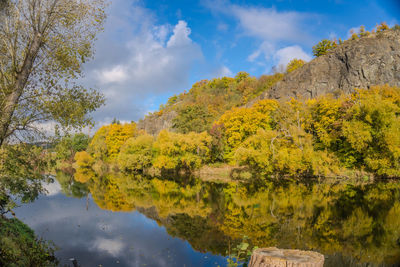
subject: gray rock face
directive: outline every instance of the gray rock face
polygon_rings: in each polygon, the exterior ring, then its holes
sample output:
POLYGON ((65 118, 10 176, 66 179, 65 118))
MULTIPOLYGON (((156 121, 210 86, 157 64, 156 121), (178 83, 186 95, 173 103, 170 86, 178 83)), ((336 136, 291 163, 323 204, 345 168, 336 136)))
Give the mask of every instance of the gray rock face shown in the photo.
POLYGON ((278 83, 269 91, 263 94, 260 99, 270 98, 279 99, 287 99, 292 97, 301 98, 312 98, 329 93, 338 94, 341 92, 347 93, 351 92, 356 88, 369 88, 370 86, 388 84, 392 86, 400 86, 400 30, 389 30, 355 40, 347 41, 326 55, 316 58, 302 67, 286 75, 283 80, 278 83))
POLYGON ((165 112, 161 115, 155 114, 154 113, 147 116, 142 120, 138 122, 137 127, 138 129, 145 130, 148 134, 153 135, 157 135, 161 130, 166 129, 170 130, 171 132, 172 126, 172 121, 177 115, 178 114, 174 111, 167 111, 169 112, 165 112))
MULTIPOLYGON (((260 97, 249 102, 247 106, 254 104, 257 100, 269 98, 280 99, 284 100, 292 97, 305 99, 312 98, 329 93, 336 94, 352 92, 356 88, 369 88, 370 86, 388 84, 392 86, 400 86, 400 30, 387 30, 387 31, 375 34, 355 40, 347 41, 326 55, 318 57, 296 70, 288 74, 270 90, 262 94, 260 97)), ((161 115, 153 114, 149 115, 138 123, 138 128, 145 130, 148 134, 156 135, 163 129, 173 130, 172 125, 172 121, 178 114, 174 111, 168 111, 161 115)))

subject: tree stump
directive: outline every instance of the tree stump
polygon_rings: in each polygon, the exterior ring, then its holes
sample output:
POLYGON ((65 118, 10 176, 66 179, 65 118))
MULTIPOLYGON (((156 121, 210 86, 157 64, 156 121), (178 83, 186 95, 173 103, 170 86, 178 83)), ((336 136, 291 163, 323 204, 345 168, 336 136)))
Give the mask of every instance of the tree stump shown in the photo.
POLYGON ((286 249, 280 249, 274 247, 270 248, 261 248, 254 250, 249 263, 249 267, 323 267, 324 263, 324 256, 321 254, 316 252, 286 249))

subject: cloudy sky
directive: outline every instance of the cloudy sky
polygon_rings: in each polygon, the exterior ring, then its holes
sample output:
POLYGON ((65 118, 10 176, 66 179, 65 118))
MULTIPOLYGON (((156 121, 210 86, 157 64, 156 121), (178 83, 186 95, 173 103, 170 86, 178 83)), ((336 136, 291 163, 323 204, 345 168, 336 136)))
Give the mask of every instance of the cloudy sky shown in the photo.
POLYGON ((104 32, 100 34, 96 44, 96 58, 86 65, 84 83, 103 92, 107 99, 107 104, 93 114, 98 126, 110 122, 114 118, 124 121, 137 121, 149 112, 154 111, 173 94, 189 90, 195 81, 224 76, 233 76, 240 71, 245 71, 255 76, 270 73, 273 67, 287 64, 292 58, 312 59, 311 47, 323 38, 348 38, 350 29, 363 25, 369 30, 382 21, 392 25, 399 23, 400 17, 400 0, 394 0, 267 0, 263 1, 223 0, 113 0, 107 11, 108 17, 104 32))

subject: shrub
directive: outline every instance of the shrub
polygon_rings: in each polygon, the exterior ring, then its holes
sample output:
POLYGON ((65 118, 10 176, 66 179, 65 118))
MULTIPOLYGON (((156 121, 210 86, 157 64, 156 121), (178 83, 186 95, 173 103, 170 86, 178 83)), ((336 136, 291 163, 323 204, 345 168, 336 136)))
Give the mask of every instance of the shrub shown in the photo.
POLYGON ((48 266, 58 266, 58 261, 54 254, 55 250, 55 246, 36 237, 34 231, 17 219, 7 219, 0 216, 0 265, 3 266, 48 266))
POLYGON ((291 60, 288 64, 286 68, 286 72, 289 73, 303 66, 306 62, 304 60, 298 59, 295 59, 291 60))
POLYGON ((313 46, 312 51, 313 49, 313 55, 317 57, 327 54, 329 51, 337 47, 337 46, 336 42, 326 39, 324 39, 317 44, 318 45, 313 46))
POLYGON ((159 169, 176 170, 183 170, 192 171, 201 167, 205 163, 210 161, 210 151, 211 137, 206 132, 200 133, 196 133, 192 132, 187 134, 172 133, 164 130, 160 132, 154 145, 156 154, 153 164, 154 167, 159 169))
POLYGON ((128 139, 122 147, 118 157, 118 165, 122 170, 127 171, 135 171, 133 172, 142 171, 151 166, 153 154, 152 148, 154 140, 152 136, 146 134, 137 137, 128 139))

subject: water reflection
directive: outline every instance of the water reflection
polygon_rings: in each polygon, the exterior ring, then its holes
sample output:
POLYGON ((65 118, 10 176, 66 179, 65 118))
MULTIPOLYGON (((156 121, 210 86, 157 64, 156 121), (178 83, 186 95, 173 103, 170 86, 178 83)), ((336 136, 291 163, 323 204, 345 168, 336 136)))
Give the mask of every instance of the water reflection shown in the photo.
POLYGON ((177 238, 172 238, 161 225, 137 212, 128 213, 107 211, 99 208, 89 198, 89 207, 86 211, 86 199, 69 198, 61 194, 52 194, 51 196, 43 197, 33 203, 23 206, 16 211, 17 216, 35 230, 40 236, 53 241, 60 249, 56 254, 61 260, 61 266, 67 265, 72 266, 69 258, 76 258, 81 266, 211 266, 224 265, 226 261, 224 257, 212 255, 211 253, 201 253, 193 250, 187 241, 177 238))
POLYGON ((63 250, 70 249, 70 255, 87 253, 104 266, 115 265, 117 258, 121 265, 131 261, 130 243, 126 240, 134 240, 140 244, 136 251, 146 251, 142 263, 151 263, 155 266, 190 266, 190 262, 197 266, 225 265, 224 257, 200 254, 205 253, 226 256, 229 248, 239 243, 244 236, 248 236, 252 246, 307 249, 319 251, 328 256, 325 266, 373 266, 391 266, 400 263, 400 183, 394 182, 360 183, 330 182, 321 183, 313 182, 303 183, 296 181, 254 181, 246 183, 222 183, 204 182, 192 178, 176 181, 169 179, 148 178, 139 176, 129 176, 115 173, 102 176, 90 176, 85 184, 76 182, 70 176, 63 174, 57 176, 64 194, 81 198, 75 207, 67 206, 65 198, 59 195, 53 198, 60 198, 60 202, 50 202, 43 199, 40 210, 34 217, 56 222, 66 221, 59 226, 63 228, 62 233, 49 234, 46 238, 53 239, 63 250), (159 262, 150 259, 156 247, 161 252, 159 236, 168 236, 177 237, 176 241, 164 245, 175 251, 176 258, 186 258, 174 263, 166 261, 172 256, 164 253, 156 257, 159 262), (85 209, 86 197, 89 193, 100 209, 91 207, 87 213, 85 209), (187 251, 183 252, 179 243, 185 240, 191 245, 186 247, 187 251), (159 226, 165 227, 167 233, 163 232, 159 226), (81 247, 86 247, 86 251, 78 251, 81 247), (83 232, 79 227, 86 227, 83 232), (193 259, 200 256, 199 261, 193 259), (100 235, 98 229, 103 229, 100 235))

